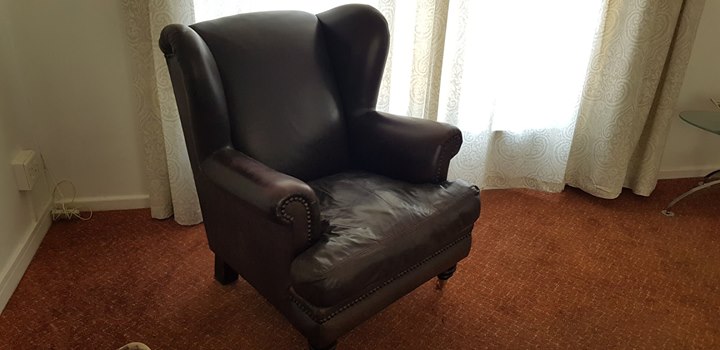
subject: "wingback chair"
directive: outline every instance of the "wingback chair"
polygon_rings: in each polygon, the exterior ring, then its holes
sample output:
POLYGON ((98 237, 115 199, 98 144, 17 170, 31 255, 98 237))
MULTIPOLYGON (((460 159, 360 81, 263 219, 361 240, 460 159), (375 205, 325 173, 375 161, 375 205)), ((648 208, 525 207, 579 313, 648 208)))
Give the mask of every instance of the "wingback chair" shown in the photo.
POLYGON ((163 29, 159 44, 166 57, 203 214, 209 245, 215 256, 215 278, 224 285, 235 281, 239 274, 283 314, 308 340, 311 348, 334 348, 338 337, 437 275, 443 282, 453 274, 457 262, 468 255, 471 245, 471 231, 480 211, 479 190, 460 180, 452 182, 446 180, 449 162, 461 147, 462 137, 457 127, 426 120, 396 116, 374 110, 388 49, 389 33, 384 16, 370 6, 346 5, 316 15, 293 11, 249 13, 188 25, 172 24, 163 29))

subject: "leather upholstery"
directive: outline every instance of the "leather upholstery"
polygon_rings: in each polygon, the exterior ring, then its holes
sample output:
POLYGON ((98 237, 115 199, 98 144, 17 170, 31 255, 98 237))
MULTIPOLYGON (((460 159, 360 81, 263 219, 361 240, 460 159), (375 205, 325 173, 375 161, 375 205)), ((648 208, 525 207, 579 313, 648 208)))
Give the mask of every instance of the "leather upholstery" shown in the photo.
POLYGON ((341 117, 340 102, 321 26, 315 15, 294 11, 278 11, 243 14, 200 23, 190 26, 205 42, 215 59, 225 92, 230 122, 231 137, 234 148, 281 172, 294 176, 306 181, 344 169, 348 164, 348 152, 344 121, 341 117))
POLYGON ((451 125, 380 113, 374 110, 389 42, 387 23, 379 12, 369 6, 347 5, 316 15, 290 11, 244 14, 195 24, 167 26, 161 34, 160 45, 166 57, 202 209, 209 245, 224 270, 236 271, 287 318, 316 348, 325 346, 432 277, 448 269, 469 253, 471 226, 480 213, 477 193, 462 181, 446 182, 448 163, 459 150, 462 140, 461 132, 451 125))
POLYGON ((312 304, 323 307, 330 307, 369 291, 385 283, 426 257, 431 257, 439 250, 454 243, 469 234, 479 213, 479 203, 476 199, 477 192, 462 181, 416 185, 365 172, 338 173, 309 183, 319 198, 319 204, 323 220, 327 223, 320 240, 295 258, 291 266, 292 285, 296 293, 312 304))
POLYGON ((450 160, 459 150, 462 143, 462 135, 456 127, 446 124, 415 118, 401 117, 374 111, 369 111, 358 117, 351 119, 349 128, 355 164, 360 168, 405 181, 416 183, 439 183, 446 179, 450 160))

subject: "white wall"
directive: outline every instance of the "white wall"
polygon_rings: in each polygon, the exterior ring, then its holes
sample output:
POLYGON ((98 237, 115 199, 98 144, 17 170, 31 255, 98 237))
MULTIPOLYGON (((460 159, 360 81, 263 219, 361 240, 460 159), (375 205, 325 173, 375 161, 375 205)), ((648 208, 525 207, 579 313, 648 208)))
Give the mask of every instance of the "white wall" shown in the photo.
POLYGON ((50 225, 48 212, 51 196, 43 177, 31 192, 23 193, 17 191, 10 163, 19 149, 34 149, 40 151, 57 180, 68 179, 75 183, 81 200, 97 208, 114 209, 147 206, 147 192, 143 168, 142 142, 139 122, 135 112, 124 21, 119 1, 80 0, 66 1, 24 0, 0 0, 0 312, 11 295, 50 225))
POLYGON ((120 1, 77 0, 69 1, 23 0, 8 2, 9 11, 16 20, 13 24, 17 55, 20 59, 23 82, 26 86, 30 100, 29 113, 35 118, 28 127, 37 136, 38 144, 50 169, 57 180, 68 179, 76 184, 79 198, 92 202, 108 200, 115 202, 109 208, 147 206, 147 189, 144 173, 142 143, 139 121, 134 109, 128 51, 125 36, 125 28, 120 1))
MULTIPOLYGON (((690 61, 677 105, 677 111, 692 110, 711 110, 715 109, 709 101, 709 97, 720 98, 720 36, 720 1, 710 0, 706 4, 699 26, 690 61)), ((668 178, 694 176, 702 176, 711 170, 720 169, 720 136, 703 131, 676 118, 672 123, 661 167, 661 177, 668 178)))
POLYGON ((35 138, 25 127, 32 117, 28 112, 29 103, 19 67, 19 58, 16 54, 16 47, 10 17, 7 10, 8 0, 0 0, 0 311, 4 308, 50 224, 47 211, 50 203, 50 195, 41 176, 32 192, 19 192, 16 187, 13 171, 10 164, 17 152, 24 148, 33 148, 37 146, 35 138))

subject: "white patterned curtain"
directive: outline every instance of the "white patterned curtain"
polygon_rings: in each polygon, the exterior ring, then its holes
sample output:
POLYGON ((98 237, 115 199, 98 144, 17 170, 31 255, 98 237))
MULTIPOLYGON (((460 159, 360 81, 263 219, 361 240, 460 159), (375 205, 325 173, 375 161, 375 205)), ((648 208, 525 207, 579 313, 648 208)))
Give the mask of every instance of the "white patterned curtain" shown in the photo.
POLYGON ((513 1, 473 0, 378 0, 353 1, 339 0, 181 0, 122 0, 128 11, 129 37, 137 70, 135 82, 145 138, 153 217, 161 218, 173 215, 179 223, 190 224, 202 221, 164 58, 156 45, 160 30, 168 23, 190 23, 243 12, 292 9, 316 13, 347 3, 365 3, 377 7, 389 21, 391 44, 378 103, 378 110, 451 123, 461 128, 465 141, 459 155, 451 162, 450 178, 463 178, 485 188, 521 187, 560 192, 567 183, 601 197, 612 198, 626 185, 647 196, 653 188, 669 122, 704 0, 523 0, 513 1))
POLYGON ((164 26, 174 23, 190 24, 195 22, 193 0, 123 0, 122 4, 125 11, 128 41, 133 62, 133 84, 136 91, 136 110, 140 120, 145 146, 145 163, 149 184, 151 214, 153 218, 163 219, 173 217, 176 222, 183 225, 192 225, 202 222, 202 217, 178 114, 171 83, 163 53, 158 48, 159 35, 164 26))
POLYGON ((602 26, 596 41, 574 135, 567 174, 567 183, 601 198, 616 198, 624 186, 639 195, 649 196, 655 187, 670 123, 676 113, 675 106, 684 77, 700 17, 704 6, 704 0, 609 0, 605 6, 602 26))

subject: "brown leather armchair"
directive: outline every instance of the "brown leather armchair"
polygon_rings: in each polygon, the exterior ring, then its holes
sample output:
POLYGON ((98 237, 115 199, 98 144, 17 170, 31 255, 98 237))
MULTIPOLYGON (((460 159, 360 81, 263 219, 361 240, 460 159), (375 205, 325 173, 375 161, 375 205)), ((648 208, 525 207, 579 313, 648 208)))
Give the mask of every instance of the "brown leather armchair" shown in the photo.
POLYGON ((167 60, 203 214, 209 245, 215 256, 215 277, 222 284, 232 283, 240 275, 281 312, 307 338, 312 348, 332 348, 343 334, 435 276, 444 281, 454 273, 456 264, 470 252, 472 227, 480 212, 479 190, 461 181, 446 181, 449 160, 458 152, 462 142, 461 131, 451 125, 381 113, 374 110, 390 38, 384 17, 370 6, 347 5, 316 15, 292 11, 242 14, 190 25, 169 25, 161 33, 160 45, 167 60))

